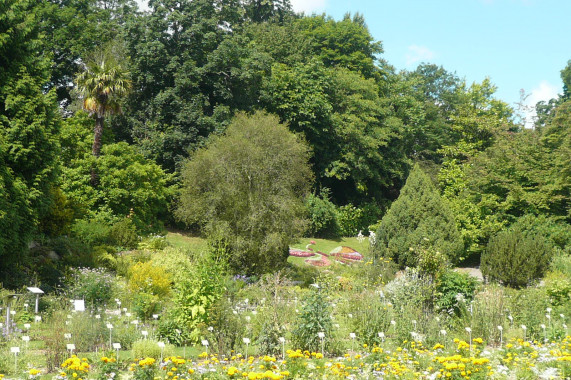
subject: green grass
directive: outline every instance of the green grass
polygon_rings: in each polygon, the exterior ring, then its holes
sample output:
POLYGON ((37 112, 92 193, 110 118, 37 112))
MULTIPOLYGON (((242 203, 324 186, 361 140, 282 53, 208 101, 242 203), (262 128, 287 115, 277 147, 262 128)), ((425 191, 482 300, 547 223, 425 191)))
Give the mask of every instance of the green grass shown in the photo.
MULTIPOLYGON (((315 251, 320 251, 329 254, 335 248, 339 246, 348 246, 361 253, 366 260, 370 255, 369 242, 367 238, 360 242, 354 237, 348 237, 332 239, 325 239, 309 237, 304 237, 295 242, 291 247, 305 250, 310 241, 315 241, 316 244, 310 247, 315 251)), ((197 252, 204 250, 207 246, 206 239, 195 234, 182 231, 169 231, 166 236, 167 242, 173 247, 185 250, 197 252)), ((304 261, 308 258, 294 257, 289 257, 288 261, 293 264, 301 266, 307 265, 304 261)), ((319 259, 319 256, 314 256, 309 259, 319 259)), ((331 261, 335 264, 335 260, 331 261)))
POLYGON ((167 242, 172 246, 176 248, 187 250, 196 251, 200 251, 206 248, 207 244, 206 239, 194 234, 182 231, 169 231, 166 236, 167 242))

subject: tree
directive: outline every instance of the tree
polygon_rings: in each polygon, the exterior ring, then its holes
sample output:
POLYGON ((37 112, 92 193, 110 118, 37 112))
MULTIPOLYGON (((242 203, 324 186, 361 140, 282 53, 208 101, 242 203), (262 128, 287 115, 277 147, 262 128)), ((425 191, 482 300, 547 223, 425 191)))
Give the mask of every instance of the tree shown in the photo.
POLYGON ((116 217, 130 217, 138 229, 144 231, 156 231, 161 229, 161 225, 167 216, 168 207, 174 196, 174 189, 171 185, 172 177, 164 172, 157 164, 145 158, 126 142, 105 145, 98 159, 88 154, 81 158, 72 160, 63 170, 62 177, 62 188, 67 197, 74 207, 78 217, 87 217, 101 211, 109 211, 116 217), (97 171, 99 178, 99 186, 92 186, 88 175, 90 168, 97 171))
POLYGON ((309 152, 305 144, 274 116, 259 112, 251 116, 237 114, 223 136, 212 137, 207 146, 197 151, 185 164, 182 171, 182 189, 176 216, 188 225, 197 224, 213 238, 221 238, 228 243, 229 249, 225 258, 234 270, 241 273, 258 274, 272 270, 284 264, 287 258, 289 243, 305 229, 303 198, 309 193, 312 182, 312 175, 308 164, 309 152))
POLYGON ((101 149, 101 141, 103 132, 105 116, 121 113, 121 101, 126 95, 131 87, 131 83, 129 79, 129 73, 117 57, 113 56, 114 52, 108 50, 102 52, 95 57, 87 61, 83 71, 77 75, 76 80, 78 87, 78 91, 83 101, 83 108, 92 114, 95 119, 94 137, 92 149, 92 153, 95 157, 99 157, 101 149))
POLYGON ((394 202, 382 220, 376 235, 376 243, 374 247, 374 257, 389 256, 402 266, 417 266, 419 257, 413 252, 421 247, 426 250, 433 248, 445 255, 450 262, 455 263, 462 259, 463 245, 461 237, 457 229, 454 218, 447 205, 441 198, 437 190, 429 178, 417 164, 411 171, 398 199, 394 202))
MULTIPOLYGON (((58 137, 60 119, 53 91, 44 92, 44 87, 49 77, 50 62, 39 48, 41 39, 38 29, 37 10, 37 2, 25 0, 2 0, 0 4, 0 75, 0 270, 9 269, 14 274, 14 265, 23 261, 25 251, 37 228, 39 219, 49 212, 52 201, 52 196, 58 172, 58 137)), ((12 280, 14 276, 6 276, 0 275, 3 279, 12 280)))

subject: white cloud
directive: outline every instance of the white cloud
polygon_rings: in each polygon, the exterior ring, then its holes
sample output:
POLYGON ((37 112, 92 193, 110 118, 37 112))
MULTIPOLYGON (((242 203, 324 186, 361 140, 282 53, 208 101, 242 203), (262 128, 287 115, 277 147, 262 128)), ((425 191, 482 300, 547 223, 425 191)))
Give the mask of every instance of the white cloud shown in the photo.
POLYGON ((408 46, 408 52, 406 55, 406 66, 410 66, 418 62, 424 61, 428 61, 435 57, 435 53, 428 49, 427 47, 415 45, 408 46))
POLYGON ((558 95, 559 87, 555 86, 544 80, 539 83, 539 85, 532 90, 527 97, 525 101, 525 110, 524 108, 525 123, 526 127, 530 127, 533 125, 533 121, 536 115, 535 108, 536 103, 540 101, 544 101, 546 102, 553 98, 556 98, 558 95))
POLYGON ((291 0, 292 7, 295 12, 301 12, 310 13, 314 12, 325 11, 326 0, 291 0))

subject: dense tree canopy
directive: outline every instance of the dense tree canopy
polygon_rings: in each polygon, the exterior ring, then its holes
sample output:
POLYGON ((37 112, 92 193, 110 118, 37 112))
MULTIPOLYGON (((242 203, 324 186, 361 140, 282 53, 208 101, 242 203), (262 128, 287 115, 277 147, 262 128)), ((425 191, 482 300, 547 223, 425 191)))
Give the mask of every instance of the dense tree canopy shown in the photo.
MULTIPOLYGON (((408 197, 407 218, 422 214, 424 205, 415 199, 426 196, 424 203, 440 202, 450 208, 458 234, 446 223, 446 228, 463 252, 438 237, 426 226, 403 235, 415 237, 391 251, 392 256, 404 255, 401 264, 414 264, 414 259, 401 250, 426 246, 416 238, 427 237, 435 250, 446 251, 451 260, 484 252, 490 238, 527 215, 569 225, 571 218, 570 62, 561 71, 563 86, 560 96, 537 104, 537 120, 533 129, 525 129, 510 106, 496 97, 496 87, 489 79, 469 84, 460 75, 433 64, 421 63, 416 69, 399 71, 383 58, 383 44, 372 37, 362 14, 347 15, 337 20, 327 15, 294 14, 290 0, 150 0, 148 11, 139 11, 134 0, 0 0, 0 266, 20 261, 31 246, 76 238, 91 245, 134 244, 137 235, 174 222, 172 201, 178 201, 179 218, 193 228, 200 226, 215 240, 224 235, 235 269, 261 273, 283 263, 289 239, 302 232, 303 212, 313 223, 313 231, 323 228, 330 234, 367 229, 384 214, 390 220, 408 197), (259 167, 273 165, 256 191, 248 188, 242 169, 259 167), (282 140, 273 142, 260 137, 258 148, 243 135, 248 128, 282 140), (415 173, 409 174, 417 162, 438 187, 433 189, 415 173), (218 183, 208 182, 207 158, 218 171, 218 183), (262 196, 263 190, 291 200, 283 203, 262 196), (124 239, 112 239, 101 231, 122 231, 124 239), (404 185, 418 177, 414 198, 404 185), (185 190, 179 202, 175 191, 183 182, 185 190), (242 157, 229 142, 233 138, 242 149, 242 157), (271 215, 290 221, 287 229, 271 215), (241 254, 253 265, 240 266, 241 254), (82 111, 82 103, 98 123, 82 111), (219 197, 205 198, 205 194, 225 194, 219 197), (239 187, 235 194, 225 189, 239 187), (194 214, 181 211, 196 208, 194 214)), ((382 241, 389 242, 398 232, 382 224, 382 241)))
POLYGON ((24 0, 3 0, 0 4, 0 257, 0 269, 4 269, 20 257, 36 229, 39 219, 49 211, 51 203, 51 191, 55 183, 57 173, 58 133, 60 120, 54 95, 43 91, 45 83, 49 80, 49 57, 38 53, 39 38, 36 2, 24 0))
POLYGON ((198 224, 214 238, 220 238, 228 243, 227 261, 238 273, 259 274, 284 264, 288 254, 288 244, 305 229, 303 200, 308 193, 312 183, 312 176, 308 163, 308 148, 302 139, 289 131, 285 125, 279 123, 277 118, 263 113, 257 113, 251 116, 238 114, 223 135, 212 140, 206 147, 199 150, 186 163, 182 172, 183 181, 177 215, 186 224, 198 224))

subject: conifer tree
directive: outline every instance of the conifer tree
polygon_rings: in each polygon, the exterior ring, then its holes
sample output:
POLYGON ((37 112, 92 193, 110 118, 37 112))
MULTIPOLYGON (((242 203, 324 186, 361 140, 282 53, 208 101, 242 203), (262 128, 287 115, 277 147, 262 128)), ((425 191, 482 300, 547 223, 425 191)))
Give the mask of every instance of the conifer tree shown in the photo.
POLYGON ((463 250, 462 238, 456 226, 453 216, 430 179, 417 164, 412 170, 398 198, 392 205, 383 218, 377 233, 377 238, 374 250, 375 257, 389 257, 395 260, 401 266, 414 266, 418 264, 418 253, 421 249, 427 251, 432 248, 446 256, 449 261, 453 263, 460 260, 463 250))

